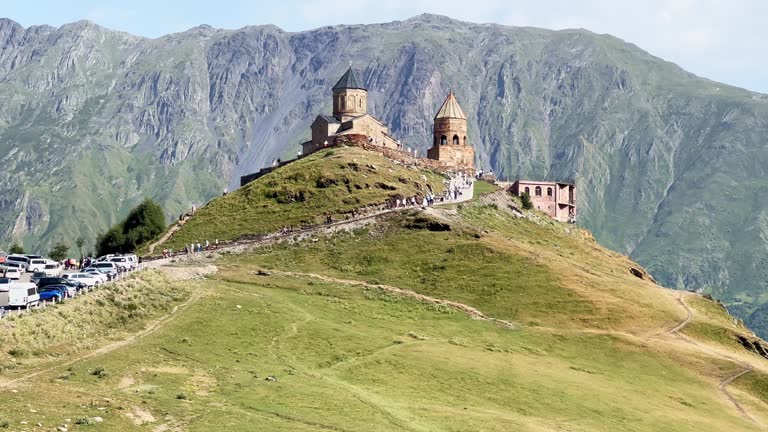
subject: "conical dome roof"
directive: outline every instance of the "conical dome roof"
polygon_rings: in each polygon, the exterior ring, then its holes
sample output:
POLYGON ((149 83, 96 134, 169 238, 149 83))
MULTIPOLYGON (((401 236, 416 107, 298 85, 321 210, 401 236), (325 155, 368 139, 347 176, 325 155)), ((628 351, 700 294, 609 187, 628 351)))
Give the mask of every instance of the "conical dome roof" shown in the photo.
POLYGON ((356 89, 367 90, 362 84, 355 73, 351 66, 333 87, 332 90, 352 89, 356 89))
POLYGON ((460 119, 466 120, 467 118, 459 105, 457 100, 453 93, 450 91, 445 101, 436 115, 435 119, 443 118, 447 118, 460 119))

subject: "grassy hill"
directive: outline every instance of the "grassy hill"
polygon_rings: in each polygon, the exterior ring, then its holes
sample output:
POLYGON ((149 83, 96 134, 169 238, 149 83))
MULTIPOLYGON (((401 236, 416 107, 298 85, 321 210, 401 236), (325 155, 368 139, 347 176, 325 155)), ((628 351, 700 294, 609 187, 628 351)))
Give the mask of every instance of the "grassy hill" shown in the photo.
MULTIPOLYGON (((313 431, 700 431, 704 430, 759 431, 768 420, 768 361, 738 344, 737 336, 758 340, 716 303, 698 295, 664 289, 643 276, 642 268, 627 258, 599 246, 586 231, 551 221, 536 212, 519 212, 519 202, 502 192, 489 191, 469 203, 421 211, 411 210, 388 215, 347 232, 315 235, 305 240, 279 243, 241 254, 225 252, 163 267, 163 273, 137 274, 142 289, 181 290, 177 302, 192 299, 168 319, 149 313, 112 327, 113 335, 96 331, 89 344, 58 353, 54 336, 48 348, 36 335, 55 334, 54 322, 42 318, 68 311, 89 298, 77 299, 56 309, 0 324, 0 332, 15 327, 10 348, 31 353, 0 374, 0 421, 15 431, 40 422, 44 431, 68 422, 70 430, 313 431), (219 270, 193 283, 173 282, 170 275, 212 265, 219 270), (93 351, 96 347, 125 340, 136 325, 158 322, 162 324, 112 350, 93 351)), ((268 206, 276 213, 302 219, 300 207, 257 196, 273 179, 265 177, 242 192, 251 191, 250 210, 268 206)), ((292 171, 311 174, 317 166, 360 157, 354 148, 318 156, 292 171)), ((380 180, 389 185, 408 173, 380 169, 380 180)), ((369 189, 351 189, 363 203, 381 198, 369 189)), ((305 191, 314 198, 330 188, 316 186, 305 191)), ((231 223, 231 237, 242 235, 244 227, 231 223)), ((355 175, 334 167, 324 175, 355 175)), ((287 167, 274 173, 275 177, 291 175, 287 167)), ((212 209, 226 201, 222 197, 208 205, 212 209)), ((199 217, 213 217, 203 210, 188 223, 199 217)))
POLYGON ((337 218, 343 218, 356 209, 372 205, 381 205, 394 196, 413 196, 418 193, 424 194, 430 190, 437 194, 442 193, 444 176, 434 172, 408 168, 394 163, 379 154, 354 147, 339 149, 329 149, 315 153, 270 173, 259 179, 225 196, 214 199, 201 209, 162 246, 177 249, 183 248, 185 244, 219 240, 233 240, 253 234, 274 232, 285 226, 299 227, 323 223, 327 215, 337 218))

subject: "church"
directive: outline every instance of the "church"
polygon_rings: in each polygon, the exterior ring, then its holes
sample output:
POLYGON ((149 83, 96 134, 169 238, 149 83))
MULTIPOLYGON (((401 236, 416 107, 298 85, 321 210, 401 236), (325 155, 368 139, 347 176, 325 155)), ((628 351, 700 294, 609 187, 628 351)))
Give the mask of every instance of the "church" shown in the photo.
MULTIPOLYGON (((302 154, 306 155, 318 150, 335 144, 337 137, 345 135, 364 135, 368 137, 369 144, 395 150, 402 150, 402 145, 390 135, 389 128, 382 122, 366 112, 368 92, 351 66, 332 88, 333 106, 332 116, 318 115, 311 125, 311 140, 302 143, 302 154)), ((474 168, 474 150, 467 139, 467 118, 453 93, 451 91, 434 118, 433 137, 433 146, 427 151, 427 157, 441 163, 446 169, 472 172, 474 168)))

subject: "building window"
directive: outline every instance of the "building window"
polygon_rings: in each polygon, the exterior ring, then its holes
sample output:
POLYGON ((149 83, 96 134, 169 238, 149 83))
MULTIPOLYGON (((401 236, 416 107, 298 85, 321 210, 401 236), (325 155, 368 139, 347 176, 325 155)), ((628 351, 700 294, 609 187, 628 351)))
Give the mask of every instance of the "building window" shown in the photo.
POLYGON ((446 145, 447 143, 447 136, 443 135, 441 137, 441 145, 446 145))
POLYGON ((550 186, 550 188, 547 188, 547 195, 548 197, 552 197, 553 195, 553 190, 550 186))
POLYGON ((349 102, 350 109, 354 109, 356 105, 355 97, 354 96, 350 96, 349 99, 350 104, 349 102))
POLYGON ((359 100, 359 107, 362 111, 363 106, 362 105, 363 99, 362 96, 359 100))
POLYGON ((345 105, 346 99, 344 97, 340 97, 340 109, 343 110, 346 108, 345 105))
POLYGON ((458 135, 454 135, 453 140, 453 144, 455 145, 459 145, 459 139, 458 135))
POLYGON ((542 196, 542 188, 540 186, 536 186, 535 191, 535 195, 538 196, 542 196))
POLYGON ((463 138, 463 143, 465 147, 467 144, 467 138, 465 135, 463 138))
POLYGON ((524 192, 526 194, 530 195, 530 189, 529 187, 525 187, 524 192))

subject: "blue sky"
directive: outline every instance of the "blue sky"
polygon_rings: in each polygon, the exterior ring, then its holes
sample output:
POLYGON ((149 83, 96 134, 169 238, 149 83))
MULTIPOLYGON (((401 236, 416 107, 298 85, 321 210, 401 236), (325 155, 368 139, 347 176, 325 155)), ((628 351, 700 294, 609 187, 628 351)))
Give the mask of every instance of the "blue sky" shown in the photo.
POLYGON ((288 31, 299 31, 332 24, 350 24, 384 22, 403 19, 425 12, 436 13, 472 22, 494 22, 507 25, 544 27, 553 29, 584 28, 599 33, 608 33, 625 39, 656 55, 679 64, 687 70, 705 77, 768 94, 768 54, 763 41, 768 41, 768 0, 476 0, 466 1, 444 0, 323 0, 319 1, 299 0, 264 1, 224 0, 133 0, 127 1, 65 0, 1 0, 0 16, 13 19, 25 26, 44 24, 57 26, 82 19, 88 19, 104 26, 148 37, 156 37, 203 24, 221 28, 238 28, 249 25, 274 24, 288 31))

